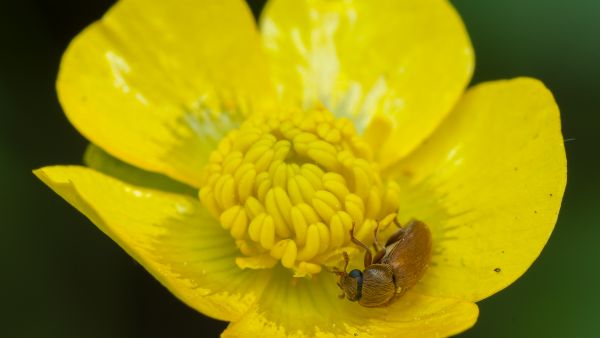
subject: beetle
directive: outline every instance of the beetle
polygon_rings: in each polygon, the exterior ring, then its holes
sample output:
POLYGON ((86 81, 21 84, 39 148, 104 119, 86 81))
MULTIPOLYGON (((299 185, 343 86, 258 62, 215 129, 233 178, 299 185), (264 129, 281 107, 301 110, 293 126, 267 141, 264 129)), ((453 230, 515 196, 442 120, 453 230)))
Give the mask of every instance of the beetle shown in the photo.
POLYGON ((390 236, 383 247, 379 243, 377 238, 378 226, 375 227, 374 240, 375 256, 373 257, 369 247, 354 237, 354 224, 350 231, 351 241, 365 250, 364 261, 364 272, 354 268, 350 273, 346 272, 349 261, 348 252, 342 252, 345 263, 343 272, 335 268, 333 272, 340 276, 337 284, 343 292, 339 297, 341 299, 346 298, 351 301, 356 301, 361 305, 367 307, 381 307, 389 305, 395 299, 401 296, 421 279, 427 269, 430 260, 432 243, 430 230, 425 223, 412 219, 404 228, 395 222, 400 229, 390 236))

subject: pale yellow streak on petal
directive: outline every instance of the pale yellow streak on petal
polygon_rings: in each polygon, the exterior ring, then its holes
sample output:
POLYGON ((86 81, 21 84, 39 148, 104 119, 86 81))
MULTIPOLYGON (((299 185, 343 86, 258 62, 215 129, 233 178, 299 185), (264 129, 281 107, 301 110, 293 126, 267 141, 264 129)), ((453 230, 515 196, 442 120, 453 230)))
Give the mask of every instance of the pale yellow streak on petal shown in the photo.
POLYGON ((386 0, 354 1, 270 0, 265 8, 260 21, 263 40, 279 96, 283 102, 302 105, 306 108, 323 105, 338 116, 350 118, 372 147, 379 162, 389 165, 411 152, 428 137, 449 112, 470 80, 473 69, 473 51, 463 23, 447 0, 386 0))

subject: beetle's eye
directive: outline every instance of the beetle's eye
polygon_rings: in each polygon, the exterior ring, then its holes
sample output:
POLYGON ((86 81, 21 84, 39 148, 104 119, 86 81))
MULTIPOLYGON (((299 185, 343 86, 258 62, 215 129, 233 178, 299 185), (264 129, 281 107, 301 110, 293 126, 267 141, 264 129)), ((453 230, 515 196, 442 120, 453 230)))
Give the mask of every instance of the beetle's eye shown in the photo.
POLYGON ((362 295, 363 274, 360 270, 356 269, 353 269, 349 274, 350 277, 354 279, 356 283, 355 286, 356 288, 354 296, 351 300, 349 297, 349 300, 353 301, 357 301, 361 299, 362 295))
POLYGON ((360 270, 356 269, 355 269, 353 270, 349 273, 349 275, 350 277, 355 278, 362 278, 362 272, 360 270))

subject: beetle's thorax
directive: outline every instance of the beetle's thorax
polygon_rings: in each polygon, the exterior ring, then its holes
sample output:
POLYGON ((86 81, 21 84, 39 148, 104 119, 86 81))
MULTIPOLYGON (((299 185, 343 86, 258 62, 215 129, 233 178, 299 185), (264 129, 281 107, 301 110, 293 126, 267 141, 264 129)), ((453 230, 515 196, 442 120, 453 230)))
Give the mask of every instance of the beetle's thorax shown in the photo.
POLYGON ((344 274, 340 276, 339 285, 348 300, 352 301, 356 301, 361 305, 367 307, 376 307, 385 305, 394 297, 396 290, 396 286, 391 265, 387 264, 372 264, 362 272, 354 270, 349 274, 344 274))
POLYGON ((363 275, 362 292, 362 296, 358 301, 360 305, 367 307, 376 307, 383 306, 393 299, 396 293, 396 285, 394 279, 392 266, 388 264, 372 264, 364 270, 363 275))

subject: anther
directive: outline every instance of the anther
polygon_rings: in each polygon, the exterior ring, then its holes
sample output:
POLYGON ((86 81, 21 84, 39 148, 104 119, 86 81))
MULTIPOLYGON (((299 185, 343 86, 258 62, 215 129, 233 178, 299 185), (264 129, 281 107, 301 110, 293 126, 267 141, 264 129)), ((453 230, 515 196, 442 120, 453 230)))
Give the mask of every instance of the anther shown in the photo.
POLYGON ((239 128, 226 136, 211 155, 203 173, 199 196, 203 204, 235 239, 241 255, 236 261, 240 268, 268 268, 277 262, 293 271, 297 277, 318 273, 332 251, 352 246, 348 235, 352 224, 356 224, 355 234, 361 241, 369 242, 374 228, 382 219, 387 225, 393 221, 398 204, 397 185, 381 181, 376 164, 372 161, 370 148, 356 133, 351 122, 343 119, 336 119, 327 111, 315 110, 300 116, 280 116, 265 119, 258 117, 249 119, 239 128))

